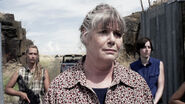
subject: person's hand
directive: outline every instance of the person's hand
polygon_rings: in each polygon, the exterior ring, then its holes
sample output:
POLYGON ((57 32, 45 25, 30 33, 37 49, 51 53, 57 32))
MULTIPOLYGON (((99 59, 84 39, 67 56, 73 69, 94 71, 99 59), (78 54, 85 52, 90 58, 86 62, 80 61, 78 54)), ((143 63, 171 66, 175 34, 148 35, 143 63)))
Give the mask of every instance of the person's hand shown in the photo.
POLYGON ((24 100, 28 101, 30 104, 30 101, 26 93, 22 92, 20 92, 20 97, 24 100))

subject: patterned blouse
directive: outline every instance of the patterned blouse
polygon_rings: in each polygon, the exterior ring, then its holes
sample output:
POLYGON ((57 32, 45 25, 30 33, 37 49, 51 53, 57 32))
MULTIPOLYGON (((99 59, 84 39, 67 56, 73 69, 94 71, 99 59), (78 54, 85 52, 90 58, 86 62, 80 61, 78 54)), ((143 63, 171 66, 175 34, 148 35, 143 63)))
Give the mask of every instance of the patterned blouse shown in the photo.
MULTIPOLYGON (((44 77, 45 69, 42 68, 41 78, 40 82, 39 80, 34 80, 33 77, 33 72, 29 72, 31 71, 27 68, 23 67, 19 70, 19 73, 18 71, 19 76, 21 75, 24 81, 27 85, 28 88, 32 90, 35 94, 39 94, 40 104, 42 104, 42 100, 45 93, 44 90, 44 77)), ((22 84, 21 86, 19 82, 18 84, 19 86, 19 90, 21 91, 25 88, 22 88, 22 84)), ((24 104, 24 102, 21 98, 19 100, 19 104, 24 104)))
MULTIPOLYGON (((44 103, 47 104, 100 104, 97 96, 93 89, 88 87, 86 82, 86 78, 82 63, 81 61, 74 66, 70 68, 59 75, 51 82, 49 89, 45 96, 44 103)), ((133 71, 130 69, 125 68, 117 62, 115 62, 113 76, 113 80, 111 85, 107 90, 105 101, 105 104, 153 104, 152 97, 152 95, 148 86, 144 79, 137 73, 133 71)))

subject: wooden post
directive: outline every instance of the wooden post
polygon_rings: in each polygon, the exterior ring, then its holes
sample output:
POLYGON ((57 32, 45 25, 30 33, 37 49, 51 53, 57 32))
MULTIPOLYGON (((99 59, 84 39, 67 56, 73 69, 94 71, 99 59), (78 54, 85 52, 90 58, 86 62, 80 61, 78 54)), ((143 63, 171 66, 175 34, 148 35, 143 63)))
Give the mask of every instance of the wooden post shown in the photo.
POLYGON ((140 0, 141 5, 142 9, 143 12, 144 10, 144 9, 143 5, 142 0, 140 0))
POLYGON ((2 71, 3 73, 2 68, 2 44, 1 35, 2 37, 1 28, 1 22, 0 24, 0 104, 4 104, 4 96, 3 83, 3 78, 2 74, 3 76, 2 71))

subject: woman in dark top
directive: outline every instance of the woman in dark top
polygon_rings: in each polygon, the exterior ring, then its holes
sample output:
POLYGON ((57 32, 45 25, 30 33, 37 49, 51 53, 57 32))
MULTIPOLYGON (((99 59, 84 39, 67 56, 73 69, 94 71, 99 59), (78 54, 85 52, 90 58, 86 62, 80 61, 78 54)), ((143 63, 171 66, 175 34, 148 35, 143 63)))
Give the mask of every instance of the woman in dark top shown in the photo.
POLYGON ((137 52, 139 55, 140 56, 138 60, 130 64, 131 69, 139 73, 145 80, 150 88, 151 91, 154 99, 154 104, 157 104, 162 96, 164 87, 164 69, 163 62, 157 59, 150 57, 150 55, 153 50, 152 44, 150 39, 146 37, 144 37, 140 39, 136 42, 136 48, 137 52))

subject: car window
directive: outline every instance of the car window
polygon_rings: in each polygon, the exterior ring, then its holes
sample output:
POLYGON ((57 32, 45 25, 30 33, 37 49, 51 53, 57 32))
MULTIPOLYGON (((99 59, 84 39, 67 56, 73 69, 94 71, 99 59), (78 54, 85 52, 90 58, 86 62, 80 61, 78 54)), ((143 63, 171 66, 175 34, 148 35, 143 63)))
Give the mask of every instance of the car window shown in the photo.
POLYGON ((62 72, 72 66, 76 64, 74 63, 76 63, 84 56, 82 55, 64 55, 62 60, 61 65, 60 72, 62 72))

